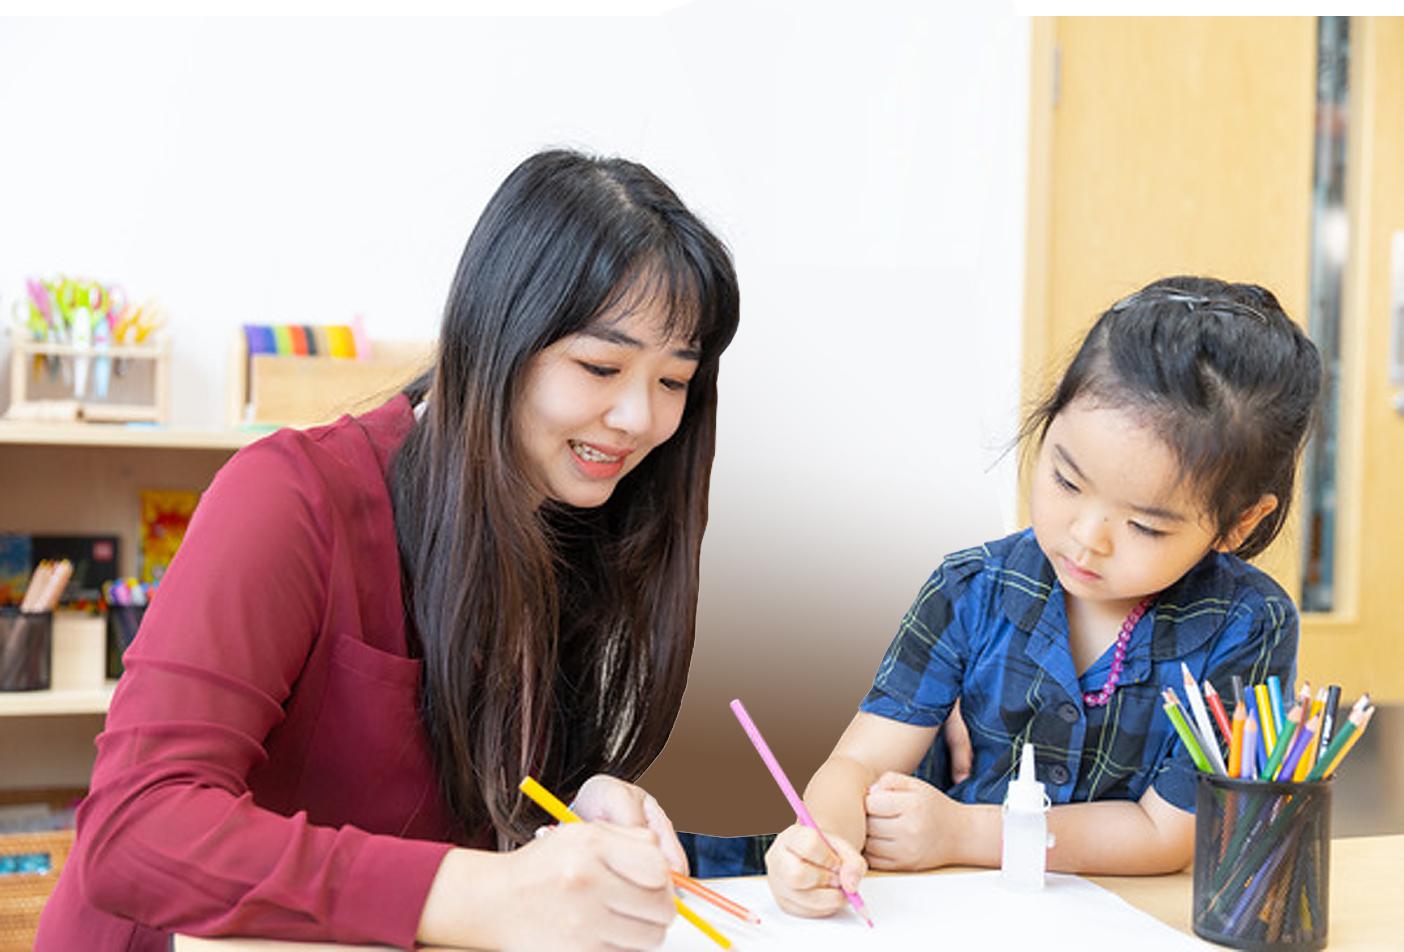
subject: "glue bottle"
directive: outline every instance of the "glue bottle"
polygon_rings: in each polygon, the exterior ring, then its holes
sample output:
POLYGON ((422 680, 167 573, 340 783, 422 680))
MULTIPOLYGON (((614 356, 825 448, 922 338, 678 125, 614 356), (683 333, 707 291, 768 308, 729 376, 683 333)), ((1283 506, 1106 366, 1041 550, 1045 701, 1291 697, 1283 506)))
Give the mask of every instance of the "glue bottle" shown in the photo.
POLYGON ((1027 742, 1023 746, 1018 778, 1008 784, 1006 797, 1002 809, 1002 879, 1008 887, 1024 890, 1043 889, 1046 864, 1046 854, 1049 844, 1046 818, 1049 802, 1044 785, 1036 779, 1034 761, 1034 746, 1027 742))

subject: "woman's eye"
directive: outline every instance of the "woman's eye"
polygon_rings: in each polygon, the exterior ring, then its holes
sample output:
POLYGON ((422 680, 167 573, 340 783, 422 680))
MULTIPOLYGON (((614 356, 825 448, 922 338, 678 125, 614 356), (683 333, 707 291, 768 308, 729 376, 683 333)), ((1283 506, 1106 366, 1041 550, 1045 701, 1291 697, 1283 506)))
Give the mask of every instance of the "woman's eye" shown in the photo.
POLYGON ((578 362, 580 366, 593 376, 602 377, 610 377, 618 373, 617 369, 587 362, 582 360, 578 362))
POLYGON ((1067 479, 1055 468, 1052 471, 1053 479, 1058 486, 1066 491, 1075 493, 1078 492, 1078 487, 1067 479))
POLYGON ((662 378, 660 381, 666 390, 676 392, 685 391, 688 386, 688 381, 671 378, 662 378))
POLYGON ((1158 538, 1163 537, 1168 534, 1161 530, 1154 529, 1133 521, 1129 523, 1133 529, 1141 534, 1151 538, 1158 538))

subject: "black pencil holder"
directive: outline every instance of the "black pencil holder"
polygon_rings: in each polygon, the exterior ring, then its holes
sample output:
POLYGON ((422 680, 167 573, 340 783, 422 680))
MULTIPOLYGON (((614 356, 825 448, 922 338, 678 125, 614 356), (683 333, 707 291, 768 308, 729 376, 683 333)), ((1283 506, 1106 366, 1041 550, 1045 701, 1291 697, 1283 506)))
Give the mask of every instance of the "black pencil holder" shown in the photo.
POLYGON ((53 612, 25 613, 13 608, 0 609, 0 691, 48 690, 51 682, 53 612))
POLYGON ((1302 783, 1253 781, 1200 774, 1198 779, 1193 884, 1193 929, 1196 934, 1218 944, 1249 950, 1320 950, 1327 945, 1329 896, 1331 791, 1329 781, 1302 783))
POLYGON ((123 605, 108 604, 107 608, 106 665, 106 676, 110 679, 118 679, 124 671, 122 658, 125 651, 135 637, 145 613, 147 606, 123 605))

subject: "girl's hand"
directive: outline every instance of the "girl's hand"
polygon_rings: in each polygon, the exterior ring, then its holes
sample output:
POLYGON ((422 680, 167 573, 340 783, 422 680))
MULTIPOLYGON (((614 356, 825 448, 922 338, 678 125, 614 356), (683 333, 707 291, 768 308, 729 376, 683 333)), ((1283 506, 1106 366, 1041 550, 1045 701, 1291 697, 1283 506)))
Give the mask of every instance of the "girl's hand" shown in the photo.
POLYGON ((642 827, 652 831, 671 869, 684 874, 688 874, 688 863, 672 823, 655 798, 636 785, 600 773, 587 780, 578 793, 572 806, 573 811, 583 819, 589 821, 602 821, 624 827, 642 827))
POLYGON ((644 827, 624 827, 602 822, 564 824, 507 856, 506 906, 493 916, 502 931, 498 945, 504 949, 639 950, 661 946, 675 911, 668 863, 651 830, 644 827))
POLYGON ((961 714, 959 698, 957 699, 942 728, 942 734, 947 747, 951 773, 951 783, 959 783, 969 777, 973 764, 973 747, 968 729, 961 714))
POLYGON ((899 870, 921 870, 934 868, 954 861, 960 821, 959 813, 962 805, 934 787, 912 776, 887 771, 870 787, 865 802, 867 817, 867 838, 863 854, 874 869, 899 870))
POLYGON ((830 850, 814 829, 795 823, 778 836, 766 854, 767 880, 780 908, 789 914, 806 917, 826 917, 846 907, 846 898, 839 886, 856 892, 860 881, 867 870, 867 864, 858 850, 841 837, 826 833, 826 837, 839 855, 830 850))

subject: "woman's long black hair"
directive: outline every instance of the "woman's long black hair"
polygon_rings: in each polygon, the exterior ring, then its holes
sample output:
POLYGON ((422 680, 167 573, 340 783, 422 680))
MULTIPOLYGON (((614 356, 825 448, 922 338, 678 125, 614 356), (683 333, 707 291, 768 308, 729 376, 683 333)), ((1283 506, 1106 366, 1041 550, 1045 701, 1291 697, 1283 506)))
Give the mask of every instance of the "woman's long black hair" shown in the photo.
POLYGON ((568 796, 596 771, 635 779, 662 749, 680 706, 694 640, 700 546, 707 519, 708 484, 715 443, 718 359, 737 329, 739 310, 737 281, 727 249, 654 174, 637 163, 552 150, 532 156, 513 171, 490 200, 465 247, 449 294, 435 367, 406 391, 413 403, 427 398, 427 411, 392 461, 391 486, 412 645, 424 658, 422 714, 446 799, 466 838, 493 826, 502 845, 523 841, 536 824, 516 788, 526 772, 568 796), (549 501, 541 506, 512 426, 527 365, 534 354, 637 295, 659 295, 668 304, 669 332, 702 352, 677 432, 647 456, 599 509, 577 510, 549 501))

